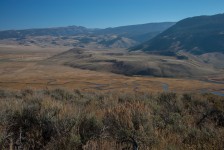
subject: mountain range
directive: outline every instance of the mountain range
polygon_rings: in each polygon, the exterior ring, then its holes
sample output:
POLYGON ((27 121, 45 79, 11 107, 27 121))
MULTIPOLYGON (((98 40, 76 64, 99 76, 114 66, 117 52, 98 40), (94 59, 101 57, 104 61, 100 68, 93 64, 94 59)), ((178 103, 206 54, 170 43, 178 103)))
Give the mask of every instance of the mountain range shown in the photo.
POLYGON ((0 31, 0 40, 10 40, 22 45, 26 45, 53 46, 53 45, 60 46, 80 47, 85 48, 92 48, 96 49, 103 48, 128 48, 132 51, 139 50, 150 53, 174 56, 178 55, 181 52, 185 52, 198 55, 215 52, 224 52, 224 14, 216 14, 218 15, 192 17, 184 19, 176 23, 172 22, 152 23, 117 27, 113 28, 99 29, 91 29, 80 26, 75 26, 52 28, 37 29, 17 30, 0 31))
POLYGON ((112 28, 100 29, 92 29, 80 26, 59 27, 55 28, 32 29, 22 30, 16 30, 0 31, 0 40, 10 40, 10 43, 13 39, 17 44, 26 45, 51 46, 55 45, 60 46, 81 47, 88 48, 93 48, 97 49, 102 48, 128 48, 134 46, 150 39, 154 37, 176 23, 170 22, 163 22, 161 23, 153 23, 134 25, 125 26, 112 28))
POLYGON ((58 27, 52 28, 34 29, 16 30, 14 30, 0 31, 0 39, 15 38, 26 38, 28 36, 68 36, 80 34, 86 34, 90 32, 91 30, 81 26, 69 26, 67 27, 58 27))
POLYGON ((188 52, 194 54, 199 55, 207 53, 216 52, 224 52, 224 14, 217 14, 219 15, 207 16, 200 16, 188 18, 182 20, 177 23, 154 38, 150 40, 132 48, 129 50, 141 50, 147 52, 166 55, 174 55, 180 51, 188 52))

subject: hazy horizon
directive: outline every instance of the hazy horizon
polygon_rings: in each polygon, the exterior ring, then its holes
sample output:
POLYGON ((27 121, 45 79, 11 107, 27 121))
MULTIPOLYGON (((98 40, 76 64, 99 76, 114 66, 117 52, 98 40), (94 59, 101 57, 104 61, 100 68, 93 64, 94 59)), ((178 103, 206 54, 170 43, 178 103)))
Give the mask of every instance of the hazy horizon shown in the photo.
POLYGON ((223 5, 224 5, 224 1, 218 0, 215 2, 208 0, 192 1, 194 0, 184 1, 175 0, 165 1, 159 0, 155 1, 151 0, 106 0, 69 0, 65 1, 57 0, 41 0, 37 1, 31 0, 23 0, 19 1, 13 0, 4 0, 0 2, 0 30, 40 28, 62 27, 69 26, 83 26, 89 28, 105 28, 139 24, 163 22, 175 22, 188 17, 219 14, 224 12, 223 5))

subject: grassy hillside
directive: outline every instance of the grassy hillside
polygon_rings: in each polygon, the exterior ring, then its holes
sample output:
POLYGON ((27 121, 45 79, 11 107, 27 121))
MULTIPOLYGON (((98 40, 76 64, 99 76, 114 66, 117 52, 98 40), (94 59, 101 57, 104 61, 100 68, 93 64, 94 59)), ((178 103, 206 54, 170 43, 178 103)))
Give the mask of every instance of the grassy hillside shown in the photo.
POLYGON ((222 149, 224 145, 224 98, 208 94, 190 94, 162 93, 158 94, 142 93, 121 93, 117 92, 97 93, 92 92, 84 93, 78 90, 70 91, 59 89, 35 91, 31 89, 26 89, 19 91, 14 91, 0 90, 0 149, 4 150, 9 149, 60 149, 73 150, 84 149, 101 150, 106 149, 110 150, 133 149, 146 149, 144 150, 157 149, 222 149))
POLYGON ((178 57, 165 56, 151 55, 144 53, 139 52, 135 52, 131 53, 124 50, 117 50, 115 49, 110 51, 81 49, 79 48, 75 48, 57 55, 45 61, 45 64, 52 63, 56 63, 65 65, 77 68, 92 70, 97 71, 110 72, 119 74, 130 75, 128 76, 137 75, 151 76, 166 77, 193 77, 202 76, 220 73, 222 71, 216 69, 212 66, 202 61, 201 59, 188 55, 187 59, 183 59, 178 57))
POLYGON ((180 50, 183 50, 195 54, 201 54, 213 52, 224 52, 224 14, 219 14, 212 16, 202 16, 189 18, 182 20, 178 22, 173 26, 168 29, 151 40, 131 49, 134 50, 141 50, 149 52, 153 52, 161 54, 169 55, 173 55, 180 50))

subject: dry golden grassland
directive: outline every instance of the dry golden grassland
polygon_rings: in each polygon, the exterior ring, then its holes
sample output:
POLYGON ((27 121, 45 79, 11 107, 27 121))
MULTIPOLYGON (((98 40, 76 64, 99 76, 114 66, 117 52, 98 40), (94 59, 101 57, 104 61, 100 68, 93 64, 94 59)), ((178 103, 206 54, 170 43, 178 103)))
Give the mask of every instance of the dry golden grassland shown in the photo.
POLYGON ((169 91, 182 92, 197 92, 201 90, 214 91, 223 91, 223 84, 218 84, 201 81, 193 79, 183 79, 167 78, 145 77, 135 76, 137 77, 130 77, 111 73, 103 72, 92 71, 73 68, 55 63, 43 64, 42 61, 57 54, 69 49, 69 47, 57 48, 44 48, 32 46, 14 46, 0 45, 0 88, 9 89, 20 89, 29 87, 38 89, 49 88, 64 87, 70 89, 90 90, 105 91, 138 91, 159 92, 163 91, 164 84, 167 84, 169 87, 169 91))
POLYGON ((223 85, 221 84, 212 83, 201 81, 194 79, 184 79, 166 78, 148 77, 144 77, 138 76, 132 77, 110 73, 85 70, 73 68, 55 63, 43 64, 42 61, 57 54, 69 49, 68 47, 56 48, 45 48, 30 46, 12 46, 0 45, 0 88, 13 89, 33 88, 37 89, 50 88, 58 88, 77 89, 89 91, 93 90, 102 91, 112 91, 116 90, 123 91, 136 91, 159 92, 163 91, 164 85, 166 83, 169 87, 169 91, 180 92, 198 92, 202 90, 211 91, 223 91, 223 85))

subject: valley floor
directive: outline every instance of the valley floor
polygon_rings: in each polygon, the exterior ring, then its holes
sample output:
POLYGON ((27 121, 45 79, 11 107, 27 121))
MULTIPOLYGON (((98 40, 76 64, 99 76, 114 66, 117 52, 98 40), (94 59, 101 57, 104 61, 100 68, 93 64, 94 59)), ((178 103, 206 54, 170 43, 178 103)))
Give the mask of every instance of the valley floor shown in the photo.
MULTIPOLYGON (((198 79, 174 78, 167 78, 149 77, 133 76, 133 77, 104 72, 92 71, 69 67, 57 64, 43 64, 42 61, 54 55, 67 50, 71 48, 67 47, 55 48, 43 48, 31 46, 12 46, 0 45, 0 88, 7 89, 15 89, 32 88, 37 89, 62 87, 68 89, 78 89, 86 91, 93 91, 97 90, 104 91, 130 91, 128 92, 137 91, 141 92, 145 91, 154 93, 155 92, 167 91, 180 92, 218 92, 222 94, 224 93, 224 86, 222 80, 210 81, 202 81, 202 79, 196 80, 198 79)), ((203 80, 207 80, 205 77, 203 80)))

